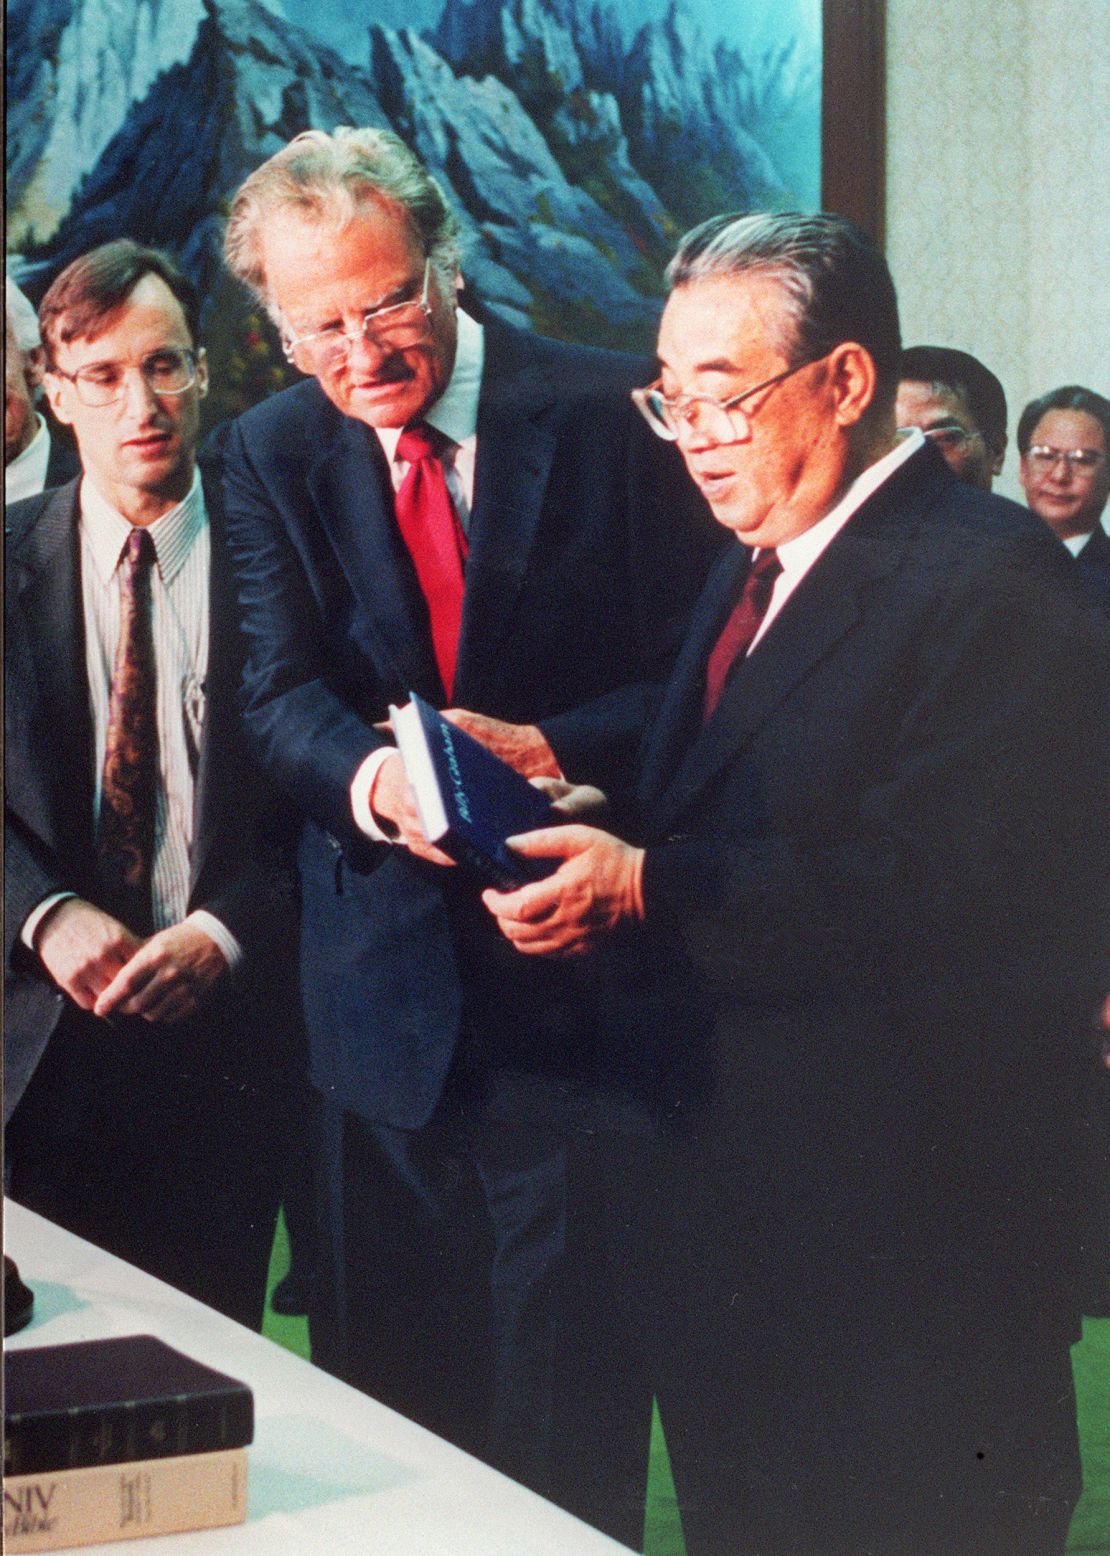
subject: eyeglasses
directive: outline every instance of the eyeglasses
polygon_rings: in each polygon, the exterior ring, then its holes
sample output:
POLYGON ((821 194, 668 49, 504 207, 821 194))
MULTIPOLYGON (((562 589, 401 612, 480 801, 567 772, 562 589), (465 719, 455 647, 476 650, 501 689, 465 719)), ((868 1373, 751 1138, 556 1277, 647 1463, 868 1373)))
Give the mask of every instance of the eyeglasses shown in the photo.
POLYGON ((904 440, 916 431, 921 431, 924 437, 942 449, 955 450, 976 439, 986 442, 979 430, 968 430, 952 422, 952 424, 942 424, 927 428, 918 428, 909 426, 898 429, 897 437, 904 440))
POLYGON ((72 383, 80 400, 90 408, 105 407, 123 398, 126 392, 127 375, 136 369, 150 390, 157 395, 179 395, 189 389, 196 382, 197 352, 181 348, 165 348, 147 355, 140 363, 134 365, 114 362, 92 363, 69 373, 55 366, 47 370, 54 376, 65 379, 72 383))
POLYGON ((431 257, 425 263, 420 297, 374 308, 364 311, 356 332, 348 333, 339 324, 296 338, 283 337, 282 346, 286 358, 307 374, 318 375, 346 365, 356 342, 367 338, 380 347, 402 349, 419 343, 429 337, 432 312, 428 299, 431 257))
POLYGON ((724 401, 708 395, 679 395, 669 399, 662 392, 662 379, 646 387, 632 390, 631 397, 653 431, 666 440, 677 441, 684 423, 699 430, 703 438, 717 444, 743 441, 752 435, 750 414, 740 409, 742 402, 783 381, 823 358, 817 358, 800 363, 739 394, 724 401))
POLYGON ((1103 461, 1106 455, 1100 451, 1091 449, 1059 449, 1046 445, 1031 445, 1024 456, 1038 469, 1046 472, 1058 463, 1062 459, 1073 472, 1093 472, 1103 461))

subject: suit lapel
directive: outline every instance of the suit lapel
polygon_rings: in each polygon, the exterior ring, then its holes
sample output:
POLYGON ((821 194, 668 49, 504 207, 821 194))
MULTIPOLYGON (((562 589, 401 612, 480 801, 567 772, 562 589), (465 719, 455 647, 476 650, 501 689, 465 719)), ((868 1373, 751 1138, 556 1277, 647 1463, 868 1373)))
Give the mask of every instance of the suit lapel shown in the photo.
POLYGON ((659 713, 648 734, 642 755, 640 785, 641 803, 650 804, 668 786, 699 731, 706 666, 710 652, 752 561, 750 550, 738 544, 726 547, 715 563, 707 579, 665 693, 659 713))
MULTIPOLYGON (((755 650, 730 678, 716 712, 668 771, 660 765, 654 769, 655 789, 643 786, 641 796, 652 831, 667 831, 680 814, 753 737, 796 688, 858 624, 866 609, 867 590, 896 567, 932 486, 930 464, 919 454, 894 473, 837 535, 799 583, 755 650)), ((682 691, 687 717, 698 702, 712 634, 707 625, 686 670, 682 691)))
POLYGON ((242 656, 236 629, 237 611, 233 574, 226 548, 219 484, 215 479, 204 479, 204 489, 210 536, 209 590, 208 607, 209 632, 204 723, 201 735, 193 809, 193 841, 190 875, 190 907, 197 895, 221 827, 242 797, 232 792, 240 765, 233 760, 241 741, 238 725, 237 696, 242 656))
MULTIPOLYGON (((22 622, 26 658, 13 664, 7 691, 14 705, 6 711, 12 749, 32 754, 20 795, 11 797, 47 842, 71 859, 91 859, 93 789, 91 720, 86 675, 83 608, 81 595, 77 506, 77 481, 53 492, 8 559, 15 605, 22 622)), ((17 636, 13 631, 10 652, 20 655, 17 636)))
POLYGON ((527 338, 491 324, 486 326, 486 350, 478 414, 477 455, 464 603, 454 701, 467 705, 483 701, 502 656, 505 635, 511 625, 538 524, 558 436, 556 387, 547 379, 527 338))
POLYGON ((373 660, 383 680, 440 700, 442 689, 430 641, 426 609, 409 555, 395 525, 389 477, 379 443, 371 429, 349 417, 338 417, 334 438, 310 466, 307 481, 321 522, 361 610, 362 621, 373 660))

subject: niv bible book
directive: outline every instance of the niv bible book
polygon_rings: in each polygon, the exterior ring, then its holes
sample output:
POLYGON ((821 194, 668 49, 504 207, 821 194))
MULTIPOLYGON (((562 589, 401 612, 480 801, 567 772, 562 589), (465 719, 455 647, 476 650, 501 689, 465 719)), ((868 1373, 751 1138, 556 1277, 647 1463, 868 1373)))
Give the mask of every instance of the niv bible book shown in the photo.
POLYGON ((469 866, 485 883, 506 891, 553 873, 560 861, 527 859, 511 852, 505 838, 561 822, 542 792, 474 738, 444 718, 433 706, 413 692, 403 708, 390 707, 390 721, 414 796, 425 837, 461 864, 469 866))

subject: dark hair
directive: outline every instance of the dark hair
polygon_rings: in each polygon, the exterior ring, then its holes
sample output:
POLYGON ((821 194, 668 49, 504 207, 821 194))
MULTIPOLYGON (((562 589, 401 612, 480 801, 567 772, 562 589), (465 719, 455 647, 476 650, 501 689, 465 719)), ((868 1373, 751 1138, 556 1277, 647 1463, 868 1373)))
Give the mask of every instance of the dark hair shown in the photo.
POLYGON ((1007 404, 1003 388, 997 377, 975 357, 961 350, 937 345, 917 345, 903 350, 899 374, 902 381, 926 382, 945 387, 962 396, 976 426, 993 453, 1002 454, 1006 443, 1007 404))
POLYGON ((901 341, 896 291, 884 256, 870 237, 852 221, 837 214, 787 212, 746 215, 735 213, 712 218, 685 235, 666 273, 672 288, 711 276, 763 273, 780 285, 788 302, 791 338, 778 343, 793 365, 820 358, 842 342, 855 341, 869 352, 877 372, 876 404, 892 404, 897 388, 901 341))
POLYGON ((1030 445, 1034 429, 1044 415, 1053 410, 1073 410, 1088 414, 1101 424, 1106 445, 1110 449, 1110 401, 1093 391, 1079 385, 1068 385, 1052 390, 1033 400, 1024 408, 1018 424, 1017 437, 1019 452, 1024 456, 1030 445))
POLYGON ((161 279, 181 305, 194 346, 199 339, 199 299, 195 288, 171 256, 158 249, 146 247, 126 237, 106 243, 75 259, 56 277, 44 297, 38 313, 48 362, 53 363, 55 348, 76 338, 88 337, 122 305, 140 281, 149 274, 161 279))

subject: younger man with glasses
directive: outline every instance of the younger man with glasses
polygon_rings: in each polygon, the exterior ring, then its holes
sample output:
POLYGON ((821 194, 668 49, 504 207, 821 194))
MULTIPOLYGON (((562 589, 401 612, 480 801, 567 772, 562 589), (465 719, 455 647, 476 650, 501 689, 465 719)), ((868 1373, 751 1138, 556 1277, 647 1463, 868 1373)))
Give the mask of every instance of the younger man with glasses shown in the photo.
POLYGON ((208 366, 197 340, 198 299, 169 257, 122 239, 77 259, 57 277, 41 305, 47 392, 56 418, 75 432, 83 473, 78 480, 13 506, 6 578, 6 1099, 12 1193, 27 1205, 253 1326, 259 1325, 278 1189, 268 1149, 271 1074, 286 1062, 274 950, 291 933, 252 834, 259 781, 246 764, 235 706, 240 655, 217 486, 197 474, 196 449, 208 366))
POLYGON ((900 363, 900 379, 896 402, 896 424, 902 432, 916 427, 938 448, 955 474, 969 484, 990 491, 993 477, 1000 475, 1007 443, 1007 405, 1000 381, 981 362, 966 352, 942 346, 922 345, 903 350, 900 363))
POLYGON ((1017 436, 1020 455, 1020 478, 1030 509, 1041 518, 1076 557, 1085 573, 1110 580, 1110 540, 1100 522, 1110 491, 1110 465, 1107 458, 1110 441, 1110 400, 1082 386, 1063 386, 1032 401, 1021 414, 1017 436))

